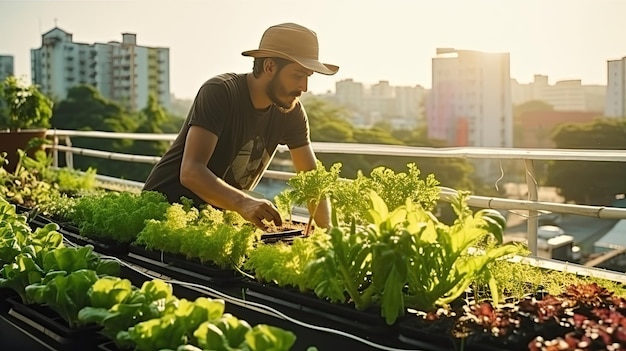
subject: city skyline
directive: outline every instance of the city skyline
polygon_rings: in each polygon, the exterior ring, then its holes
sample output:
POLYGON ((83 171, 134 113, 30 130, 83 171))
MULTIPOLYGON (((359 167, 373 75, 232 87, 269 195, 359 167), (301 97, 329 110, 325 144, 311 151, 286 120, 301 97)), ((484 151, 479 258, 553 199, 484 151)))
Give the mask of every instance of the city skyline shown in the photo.
POLYGON ((457 49, 491 52, 509 52, 511 56, 511 77, 522 83, 530 83, 535 74, 547 75, 552 83, 562 80, 579 79, 586 85, 606 85, 607 61, 626 57, 626 46, 621 47, 612 40, 615 34, 625 32, 626 26, 619 15, 626 12, 626 1, 556 0, 544 3, 535 0, 508 2, 494 0, 413 2, 398 0, 367 3, 349 0, 338 2, 319 0, 307 6, 293 6, 293 2, 273 0, 260 3, 242 0, 226 1, 137 1, 0 1, 0 32, 12 34, 0 36, 0 55, 14 55, 15 74, 30 79, 30 49, 41 47, 41 35, 56 26, 72 34, 75 42, 87 43, 120 41, 122 33, 136 33, 138 45, 170 48, 170 70, 171 92, 178 98, 191 99, 204 80, 222 72, 250 72, 252 61, 240 54, 246 50, 256 48, 262 32, 270 25, 283 22, 302 23, 318 33, 320 44, 320 60, 341 66, 338 74, 330 77, 315 74, 309 81, 309 91, 319 94, 335 90, 335 82, 350 78, 368 85, 384 80, 395 86, 421 86, 431 88, 431 63, 437 47, 453 47, 457 49))

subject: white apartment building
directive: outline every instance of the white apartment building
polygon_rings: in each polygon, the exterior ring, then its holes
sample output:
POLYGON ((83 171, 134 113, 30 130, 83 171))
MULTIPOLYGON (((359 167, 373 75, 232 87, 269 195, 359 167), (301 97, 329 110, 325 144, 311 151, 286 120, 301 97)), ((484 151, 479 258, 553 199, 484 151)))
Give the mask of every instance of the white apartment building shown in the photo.
POLYGON ((605 87, 596 85, 583 85, 579 79, 558 81, 554 85, 550 85, 548 81, 548 76, 542 75, 534 75, 533 81, 527 84, 520 84, 516 79, 511 79, 511 88, 512 104, 518 105, 535 100, 543 101, 553 106, 555 111, 589 111, 587 112, 601 111, 604 109, 605 87))
POLYGON ((44 93, 56 100, 61 100, 65 98, 69 89, 77 85, 86 84, 94 86, 104 97, 113 100, 132 110, 145 108, 150 94, 155 94, 160 105, 166 108, 170 108, 169 57, 169 48, 148 47, 136 45, 136 34, 122 33, 122 42, 95 43, 91 44, 73 42, 71 34, 57 27, 42 35, 42 47, 31 50, 31 63, 33 83, 38 84, 44 93))
POLYGON ((9 76, 15 75, 14 74, 14 57, 11 55, 0 55, 0 82, 5 81, 3 80, 9 76))
POLYGON ((362 107, 364 95, 364 87, 362 83, 358 82, 354 82, 353 79, 346 79, 335 82, 335 94, 338 102, 343 105, 350 109, 359 109, 362 107))
POLYGON ((360 82, 356 82, 351 79, 347 79, 336 82, 336 101, 358 115, 353 122, 358 126, 369 127, 380 121, 389 122, 394 129, 409 128, 416 128, 419 124, 419 119, 423 114, 423 99, 425 95, 425 89, 420 86, 392 86, 389 82, 384 80, 372 85, 367 86, 360 82))
POLYGON ((444 140, 451 146, 513 147, 513 131, 510 74, 510 53, 488 53, 466 50, 458 50, 451 48, 438 48, 432 62, 432 89, 429 96, 427 112, 428 134, 430 138, 444 140))
POLYGON ((424 108, 427 91, 420 84, 415 86, 398 86, 394 87, 395 99, 395 105, 396 115, 403 117, 402 119, 398 118, 394 124, 394 127, 401 128, 413 128, 425 124, 424 108))
POLYGON ((610 117, 619 117, 626 118, 626 57, 619 60, 609 60, 607 63, 607 91, 605 109, 605 116, 610 117))

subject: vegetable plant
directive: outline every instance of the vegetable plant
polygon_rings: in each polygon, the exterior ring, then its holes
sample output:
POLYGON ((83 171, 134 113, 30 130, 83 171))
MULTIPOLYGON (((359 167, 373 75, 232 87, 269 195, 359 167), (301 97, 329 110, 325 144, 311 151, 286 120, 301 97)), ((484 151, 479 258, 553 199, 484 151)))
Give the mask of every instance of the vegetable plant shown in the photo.
POLYGON ((80 326, 81 322, 78 318, 78 314, 81 309, 89 305, 89 300, 87 292, 98 279, 96 272, 88 269, 81 269, 67 274, 63 271, 55 271, 48 273, 40 283, 36 283, 26 287, 26 293, 32 301, 41 304, 46 304, 52 309, 56 311, 69 324, 70 328, 80 326))
POLYGON ((25 289, 28 285, 40 282, 46 272, 43 267, 45 255, 58 248, 64 247, 62 235, 56 231, 56 225, 51 223, 43 227, 38 228, 33 232, 16 232, 14 238, 7 236, 3 238, 3 243, 12 245, 10 250, 3 249, 4 252, 12 252, 18 254, 12 259, 8 258, 2 269, 0 269, 0 287, 10 288, 16 291, 20 296, 23 302, 27 303, 31 301, 29 297, 25 294, 25 289))
POLYGON ((367 199, 371 191, 376 192, 390 209, 394 209, 405 204, 407 199, 411 199, 414 204, 418 204, 424 209, 428 211, 432 210, 439 195, 438 182, 432 174, 428 175, 423 181, 420 177, 420 171, 414 162, 407 164, 408 172, 397 172, 385 167, 376 167, 367 177, 360 171, 354 180, 340 183, 333 196, 333 207, 337 208, 339 220, 348 223, 354 218, 357 224, 368 224, 369 217, 368 212, 370 208, 367 201, 355 201, 355 199, 367 199))
POLYGON ((74 205, 74 210, 71 214, 71 220, 80 230, 82 236, 111 240, 123 244, 132 243, 145 226, 145 221, 149 219, 162 219, 169 204, 163 194, 152 191, 145 191, 138 194, 123 192, 110 192, 97 195, 80 197, 74 205))
POLYGON ((17 255, 21 251, 21 247, 32 230, 27 223, 27 216, 17 215, 15 206, 6 201, 4 198, 0 197, 0 264, 12 262, 17 255))
POLYGON ((418 255, 411 260, 408 278, 408 295, 405 299, 412 307, 427 311, 431 310, 438 306, 449 304, 460 296, 477 277, 483 277, 489 282, 490 290, 494 291, 493 296, 497 304, 497 284, 487 268, 489 264, 499 259, 523 252, 519 246, 511 245, 501 245, 505 222, 504 218, 496 211, 488 210, 480 210, 473 215, 466 204, 468 193, 460 192, 452 204, 458 217, 452 226, 447 226, 434 219, 425 226, 418 225, 419 229, 416 238, 417 249, 418 255), (483 247, 477 245, 487 237, 493 238, 497 244, 483 247))
MULTIPOLYGON (((50 201, 51 193, 56 191, 49 182, 44 181, 41 174, 38 170, 21 166, 25 158, 28 157, 23 150, 17 150, 19 159, 18 164, 14 172, 8 172, 4 167, 0 167, 0 196, 12 203, 21 205, 29 208, 33 208, 42 203, 46 203, 50 201)), ((6 156, 5 151, 0 156, 0 164, 3 164, 6 156)))
POLYGON ((311 231, 313 218, 315 218, 319 205, 329 197, 333 191, 338 180, 341 164, 336 163, 327 171, 321 161, 316 160, 316 168, 309 171, 298 172, 295 176, 289 179, 287 183, 291 188, 284 191, 284 193, 276 198, 275 202, 281 204, 281 208, 289 207, 289 217, 291 217, 291 204, 300 205, 307 204, 311 213, 304 235, 308 235, 311 231))
POLYGON ((203 297, 199 297, 194 302, 184 299, 180 299, 163 313, 160 317, 141 322, 118 334, 118 339, 127 339, 136 345, 136 349, 145 351, 167 349, 175 349, 179 346, 187 343, 192 340, 195 331, 203 322, 216 320, 222 316, 224 311, 224 302, 221 300, 214 300, 203 297))
POLYGON ((87 293, 91 304, 81 309, 78 314, 78 319, 84 323, 95 323, 103 326, 102 332, 115 342, 121 348, 131 348, 135 345, 122 335, 118 338, 119 332, 125 332, 131 327, 140 322, 160 317, 165 311, 174 308, 178 300, 173 294, 171 285, 161 280, 157 279, 144 282, 140 289, 133 286, 129 280, 117 277, 105 276, 95 282, 87 293))
MULTIPOLYGON (((487 248, 480 254, 470 254, 470 248, 486 236, 491 235, 501 240, 503 228, 498 226, 501 222, 490 219, 496 214, 491 212, 478 212, 472 216, 462 193, 457 204, 459 218, 454 226, 450 227, 438 222, 435 216, 410 199, 402 206, 390 211, 382 198, 372 191, 369 195, 368 226, 356 225, 354 218, 350 226, 340 224, 333 208, 333 225, 329 231, 330 245, 318 248, 317 259, 308 266, 309 274, 321 280, 315 288, 316 295, 335 301, 343 302, 346 293, 357 309, 364 310, 376 303, 380 305, 382 314, 390 325, 405 311, 405 305, 429 312, 437 306, 448 304, 457 298, 477 276, 487 276, 486 265, 497 259, 519 252, 518 247, 507 245, 487 248), (489 231, 498 231, 495 235, 489 231)), ((493 279, 488 279, 494 287, 493 279)))
POLYGON ((317 284, 314 276, 308 275, 306 269, 307 265, 316 258, 316 248, 325 244, 328 240, 327 234, 320 230, 314 230, 310 236, 305 238, 295 238, 292 244, 288 245, 281 242, 274 244, 267 244, 259 243, 254 249, 250 251, 243 267, 249 271, 253 271, 256 278, 261 281, 272 282, 280 286, 289 286, 296 287, 303 292, 313 290, 317 284))
POLYGON ((241 266, 247 253, 252 247, 253 242, 257 234, 257 229, 250 225, 246 224, 242 217, 231 215, 230 211, 220 211, 208 205, 201 210, 181 204, 172 204, 165 212, 165 218, 160 220, 156 219, 148 220, 137 237, 136 243, 144 246, 149 249, 184 255, 188 258, 197 258, 202 262, 210 262, 223 268, 241 266))
POLYGON ((225 314, 216 321, 203 322, 193 334, 197 341, 199 348, 192 348, 192 350, 237 351, 262 351, 266 350, 281 351, 285 351, 290 350, 295 341, 295 335, 291 332, 275 327, 263 324, 252 327, 245 321, 239 319, 229 314, 225 314))

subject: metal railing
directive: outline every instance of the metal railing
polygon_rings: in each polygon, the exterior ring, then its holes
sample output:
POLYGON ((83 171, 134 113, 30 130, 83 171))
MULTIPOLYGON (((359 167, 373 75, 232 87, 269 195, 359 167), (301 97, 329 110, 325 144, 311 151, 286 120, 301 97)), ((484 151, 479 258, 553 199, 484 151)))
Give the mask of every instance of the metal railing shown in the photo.
MULTIPOLYGON (((606 219, 626 219, 626 209, 612 207, 579 205, 540 201, 538 199, 538 185, 536 181, 534 160, 566 160, 626 162, 626 151, 616 150, 556 149, 528 149, 473 147, 437 148, 388 145, 344 143, 313 142, 312 146, 316 153, 401 156, 410 157, 434 157, 480 159, 523 160, 528 192, 528 200, 521 200, 473 195, 469 197, 468 205, 477 207, 513 211, 528 211, 527 240, 532 255, 537 256, 537 233, 539 212, 546 211, 562 214, 569 214, 606 219)), ((161 157, 136 155, 78 148, 72 146, 71 137, 165 141, 173 142, 177 134, 150 134, 63 130, 48 130, 47 135, 53 142, 47 147, 52 150, 53 166, 58 167, 59 152, 65 152, 65 163, 67 167, 73 167, 73 155, 79 155, 132 162, 155 164, 161 157)), ((264 177, 273 179, 288 180, 294 173, 269 170, 265 172, 264 177)), ((456 193, 454 189, 441 187, 441 200, 449 202, 456 193)), ((118 179, 119 183, 138 187, 141 183, 118 179)), ((287 151, 286 147, 280 145, 279 152, 287 151)), ((117 181, 110 177, 106 177, 109 182, 117 181)))

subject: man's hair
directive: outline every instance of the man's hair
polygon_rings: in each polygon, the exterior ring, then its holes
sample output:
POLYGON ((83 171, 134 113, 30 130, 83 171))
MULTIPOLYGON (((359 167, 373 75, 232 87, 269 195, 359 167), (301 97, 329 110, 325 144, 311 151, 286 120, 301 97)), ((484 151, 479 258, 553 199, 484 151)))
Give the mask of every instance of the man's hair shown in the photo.
POLYGON ((256 79, 263 73, 264 69, 263 65, 265 60, 269 59, 273 60, 276 64, 278 68, 278 72, 287 65, 293 62, 289 60, 281 58, 275 57, 258 57, 254 59, 253 66, 253 74, 256 79))

